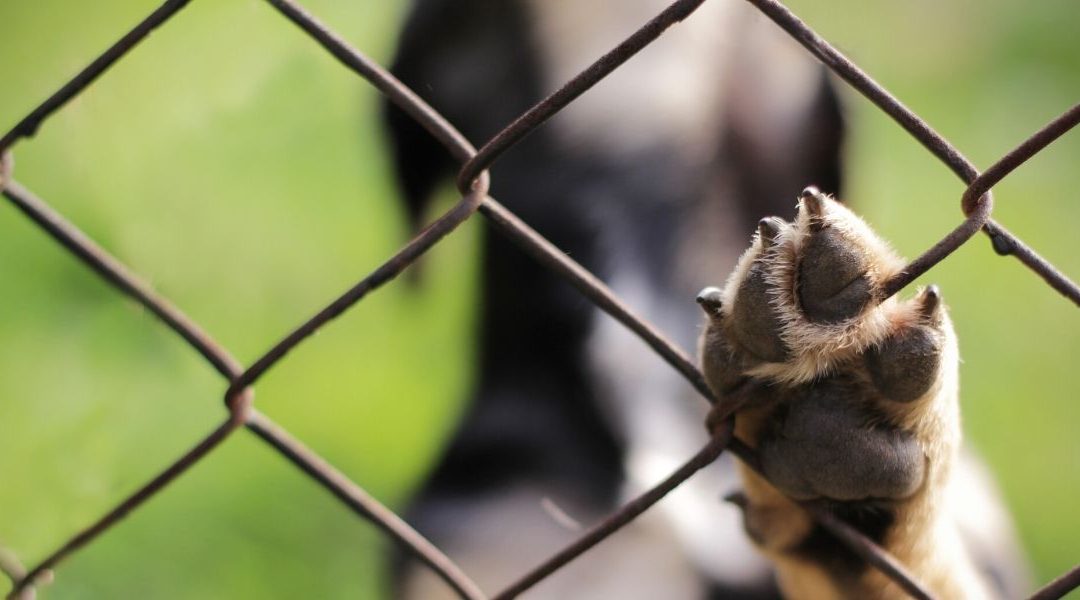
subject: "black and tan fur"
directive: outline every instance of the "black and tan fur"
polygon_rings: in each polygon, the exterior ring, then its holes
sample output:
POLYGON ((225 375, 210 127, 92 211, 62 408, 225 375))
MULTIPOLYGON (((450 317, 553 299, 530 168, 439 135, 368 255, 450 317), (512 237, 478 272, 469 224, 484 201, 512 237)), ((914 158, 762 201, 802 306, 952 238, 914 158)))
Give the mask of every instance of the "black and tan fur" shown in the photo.
MULTIPOLYGON (((746 2, 711 0, 498 159, 492 170, 492 195, 605 282, 631 306, 683 347, 692 347, 700 333, 700 315, 690 300, 712 274, 730 272, 742 251, 745 236, 763 216, 789 209, 791 192, 811 183, 838 193, 843 132, 840 104, 822 66, 746 2)), ((639 340, 494 230, 483 228, 475 370, 468 405, 409 506, 406 518, 454 559, 487 591, 498 590, 581 534, 544 508, 554 506, 584 525, 595 523, 623 501, 669 474, 706 442, 704 405, 695 390, 639 340)), ((414 0, 394 59, 393 72, 478 145, 664 9, 670 0, 414 0)), ((747 540, 738 510, 720 503, 720 496, 739 484, 735 466, 727 455, 673 492, 639 520, 530 591, 530 598, 698 598, 774 600, 779 596, 768 565, 747 540)), ((386 114, 396 169, 410 217, 420 227, 440 186, 450 187, 456 165, 419 125, 391 107, 386 114)), ((453 597, 422 565, 396 560, 393 598, 453 597)), ((993 498, 978 526, 995 549, 1010 532, 993 498), (989 532, 986 523, 1005 523, 1005 529, 989 532)), ((816 373, 819 363, 809 357, 802 371, 816 373)), ((983 490, 986 482, 978 477, 968 489, 983 490)))
MULTIPOLYGON (((707 274, 732 268, 741 251, 742 232, 786 204, 784 192, 812 181, 836 190, 842 129, 838 102, 822 68, 746 3, 708 2, 500 158, 492 170, 492 195, 609 285, 634 308, 684 347, 692 347, 699 333, 699 313, 688 303, 707 274)), ((593 524, 625 499, 666 476, 705 443, 704 405, 694 390, 640 341, 498 233, 484 227, 476 373, 470 401, 445 450, 411 503, 408 518, 490 591, 509 582, 581 534, 560 524, 542 507, 555 505, 583 524, 593 524)), ((392 70, 478 145, 665 8, 669 0, 417 0, 406 24, 392 70)), ((737 482, 734 464, 728 458, 687 483, 628 529, 541 584, 531 593, 537 598, 777 598, 768 567, 746 540, 738 512, 719 503, 719 495, 737 482)), ((451 180, 455 165, 424 130, 392 109, 387 116, 405 202, 418 225, 435 188, 451 180)), ((395 597, 440 598, 445 589, 419 565, 399 564, 395 597)))
POLYGON ((961 434, 957 392, 958 351, 952 325, 935 287, 920 290, 910 301, 884 297, 882 285, 905 265, 852 211, 810 187, 800 197, 798 216, 793 224, 774 217, 762 220, 753 242, 722 289, 708 288, 698 297, 710 320, 700 344, 706 379, 723 401, 741 389, 752 389, 737 413, 736 435, 757 449, 766 479, 746 467, 742 471, 745 493, 742 501, 747 532, 776 565, 781 588, 787 598, 904 598, 902 590, 820 529, 794 501, 819 503, 884 547, 943 599, 990 598, 989 589, 964 545, 946 497, 960 449, 961 434))

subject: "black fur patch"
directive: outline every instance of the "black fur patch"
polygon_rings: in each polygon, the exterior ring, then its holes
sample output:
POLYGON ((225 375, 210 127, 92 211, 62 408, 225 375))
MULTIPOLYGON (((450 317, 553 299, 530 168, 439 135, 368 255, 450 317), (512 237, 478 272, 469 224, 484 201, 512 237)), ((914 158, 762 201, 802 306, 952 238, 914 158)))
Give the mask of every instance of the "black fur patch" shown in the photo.
MULTIPOLYGON (((860 577, 869 566, 867 562, 856 554, 846 545, 820 525, 815 525, 807 537, 790 552, 793 556, 820 565, 834 577, 838 579, 854 579, 860 577)), ((853 527, 876 543, 881 545, 895 521, 895 514, 890 507, 872 502, 857 502, 841 503, 824 500, 814 502, 833 513, 837 518, 853 527)))

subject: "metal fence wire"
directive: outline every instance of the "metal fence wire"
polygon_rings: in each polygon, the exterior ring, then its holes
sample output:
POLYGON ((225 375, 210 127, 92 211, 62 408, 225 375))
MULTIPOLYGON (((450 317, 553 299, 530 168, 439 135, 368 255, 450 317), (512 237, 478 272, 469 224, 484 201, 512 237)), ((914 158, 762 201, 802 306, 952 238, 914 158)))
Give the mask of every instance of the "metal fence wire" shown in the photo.
MULTIPOLYGON (((98 520, 71 537, 37 565, 25 569, 11 552, 0 552, 0 567, 14 583, 7 598, 33 598, 35 586, 47 581, 62 560, 91 544, 125 516, 168 487, 178 476, 220 446, 233 432, 246 427, 362 518, 368 520, 430 568, 463 599, 515 597, 620 529, 726 450, 752 467, 757 464, 753 450, 733 436, 733 417, 713 411, 710 420, 711 441, 663 482, 621 508, 559 552, 494 595, 485 594, 451 559, 365 491, 254 407, 252 387, 293 348, 379 287, 391 280, 465 221, 478 213, 535 259, 573 284, 582 294, 637 335, 694 386, 709 403, 716 402, 692 359, 615 296, 600 280, 563 253, 488 194, 488 171, 502 154, 678 22, 688 17, 706 0, 678 0, 558 90, 520 116, 478 150, 438 113, 379 65, 363 55, 292 0, 266 1, 351 71, 361 76, 430 132, 462 164, 457 180, 461 199, 378 268, 296 328, 249 366, 242 365, 193 321, 14 178, 11 149, 20 139, 30 137, 46 120, 188 4, 189 0, 167 0, 0 138, 0 185, 3 195, 45 232, 118 290, 136 300, 199 352, 229 383, 223 399, 229 415, 198 443, 98 520)), ((991 238, 996 253, 1013 256, 1061 294, 1080 306, 1080 287, 990 217, 993 204, 990 189, 1023 163, 1080 122, 1080 104, 1073 106, 982 172, 932 128, 776 0, 748 0, 824 64, 893 119, 968 185, 960 201, 965 219, 886 285, 892 295, 941 261, 981 230, 991 238)), ((827 513, 808 507, 811 517, 917 599, 933 597, 895 559, 863 535, 827 513)), ((1080 585, 1079 565, 1033 594, 1032 599, 1059 598, 1080 585)))

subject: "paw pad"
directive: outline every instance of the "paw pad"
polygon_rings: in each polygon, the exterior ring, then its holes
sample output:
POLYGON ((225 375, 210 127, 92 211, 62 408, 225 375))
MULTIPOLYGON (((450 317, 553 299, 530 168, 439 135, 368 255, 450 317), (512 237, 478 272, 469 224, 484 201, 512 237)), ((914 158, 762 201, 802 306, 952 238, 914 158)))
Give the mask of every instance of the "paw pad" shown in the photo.
POLYGON ((741 437, 758 448, 766 475, 784 493, 798 499, 826 499, 845 502, 872 499, 902 499, 915 494, 927 477, 925 428, 954 398, 941 393, 944 380, 955 382, 955 341, 936 286, 929 287, 907 302, 884 297, 884 284, 905 265, 864 222, 847 208, 811 187, 800 195, 798 215, 792 223, 772 216, 761 221, 751 244, 722 289, 706 288, 698 298, 709 319, 701 344, 702 365, 706 378, 723 403, 724 395, 750 378, 764 384, 769 401, 747 408, 736 417, 741 437))

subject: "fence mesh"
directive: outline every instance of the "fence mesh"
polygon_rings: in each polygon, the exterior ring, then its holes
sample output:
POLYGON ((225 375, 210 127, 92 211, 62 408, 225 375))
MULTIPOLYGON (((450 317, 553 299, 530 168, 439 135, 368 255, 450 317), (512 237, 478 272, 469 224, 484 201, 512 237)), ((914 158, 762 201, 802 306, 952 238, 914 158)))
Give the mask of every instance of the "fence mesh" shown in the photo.
MULTIPOLYGON (((488 194, 488 171, 502 154, 678 22, 689 17, 705 0, 678 0, 550 96, 524 113, 480 148, 474 148, 449 122, 378 64, 367 58, 292 0, 266 1, 352 72, 366 80, 432 134, 461 165, 457 181, 461 199, 371 273, 296 328, 248 366, 244 366, 193 321, 14 178, 13 146, 32 135, 43 123, 188 4, 189 0, 167 0, 0 138, 0 186, 5 197, 40 228, 120 292, 138 301, 192 347, 225 378, 227 417, 174 462, 89 526, 71 536, 43 560, 27 569, 11 551, 0 551, 0 568, 14 584, 7 598, 29 598, 64 559, 88 546, 128 514, 171 485, 177 477, 219 447, 237 429, 248 429, 364 520, 369 521, 431 569, 462 598, 509 598, 520 594, 620 529, 726 450, 754 468, 757 463, 753 450, 733 436, 733 416, 713 410, 708 444, 670 476, 584 533, 579 539, 495 594, 487 595, 451 559, 383 505, 254 406, 253 386, 294 348, 379 287, 389 282, 457 227, 478 213, 535 259, 573 284, 584 296, 637 335, 713 404, 715 400, 694 362, 654 326, 639 316, 596 278, 488 194)), ((773 0, 748 0, 836 74, 903 127, 967 185, 960 202, 965 219, 886 285, 892 295, 940 262, 982 230, 990 238, 997 253, 1015 258, 1060 294, 1080 306, 1080 287, 991 217, 993 200, 989 189, 1080 121, 1080 104, 1069 109, 981 172, 944 138, 780 3, 773 0)), ((806 506, 815 520, 917 599, 933 596, 894 559, 862 534, 823 511, 806 506)), ((1080 586, 1080 565, 1038 590, 1031 598, 1058 598, 1080 586)))

